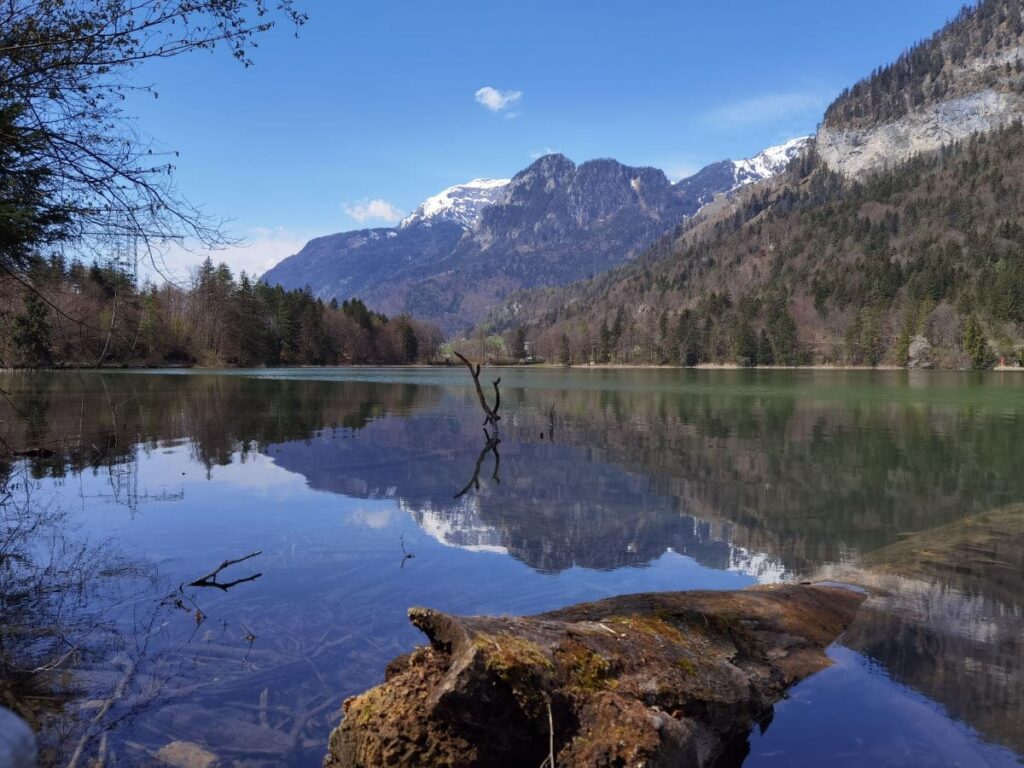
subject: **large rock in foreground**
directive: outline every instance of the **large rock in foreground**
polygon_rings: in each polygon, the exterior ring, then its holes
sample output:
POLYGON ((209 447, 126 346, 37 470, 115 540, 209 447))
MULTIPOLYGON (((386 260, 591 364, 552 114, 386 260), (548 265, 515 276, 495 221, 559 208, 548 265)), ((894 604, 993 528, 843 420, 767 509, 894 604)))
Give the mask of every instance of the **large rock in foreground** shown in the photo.
POLYGON ((824 650, 851 621, 865 596, 839 587, 786 585, 731 592, 683 592, 623 596, 524 618, 460 617, 420 608, 410 610, 411 621, 427 635, 432 644, 397 659, 388 666, 385 684, 345 701, 345 719, 331 736, 327 768, 398 766, 502 767, 539 766, 553 750, 557 766, 708 766, 733 742, 770 715, 771 707, 791 684, 830 664, 824 650))

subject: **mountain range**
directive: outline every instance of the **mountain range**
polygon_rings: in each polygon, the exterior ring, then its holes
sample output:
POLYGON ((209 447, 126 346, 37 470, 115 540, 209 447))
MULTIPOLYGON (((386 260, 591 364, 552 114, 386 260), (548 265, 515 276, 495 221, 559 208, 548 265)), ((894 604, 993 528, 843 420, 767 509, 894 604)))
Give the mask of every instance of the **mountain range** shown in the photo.
POLYGON ((463 330, 480 320, 514 290, 539 286, 562 285, 603 272, 631 259, 717 197, 779 174, 809 140, 804 136, 740 161, 725 160, 709 165, 690 177, 672 184, 659 169, 631 167, 610 159, 593 160, 577 165, 560 153, 543 156, 510 179, 478 179, 448 188, 426 200, 396 227, 338 233, 315 239, 263 275, 263 281, 290 289, 309 286, 317 297, 342 300, 358 297, 374 309, 388 314, 407 313, 439 324, 448 333, 463 330))
POLYGON ((533 357, 570 364, 593 362, 664 364, 732 363, 986 367, 998 362, 1024 365, 1024 10, 1024 0, 982 0, 897 58, 843 91, 826 110, 814 136, 799 138, 746 160, 717 162, 673 184, 657 169, 629 167, 608 158, 575 164, 560 154, 544 156, 509 180, 479 180, 451 188, 428 200, 397 228, 344 233, 315 240, 263 276, 269 282, 312 289, 321 298, 359 296, 380 312, 409 314, 438 323, 451 338, 473 325, 505 336, 490 349, 492 356, 511 355, 510 335, 524 336, 533 357))

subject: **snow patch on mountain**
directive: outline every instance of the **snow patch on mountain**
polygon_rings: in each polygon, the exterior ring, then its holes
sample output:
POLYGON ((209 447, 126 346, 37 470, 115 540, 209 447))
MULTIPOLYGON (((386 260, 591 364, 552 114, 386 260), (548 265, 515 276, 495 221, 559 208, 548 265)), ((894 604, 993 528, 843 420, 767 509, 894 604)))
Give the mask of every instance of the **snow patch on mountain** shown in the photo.
POLYGON ((401 222, 400 227, 404 228, 415 223, 443 220, 455 222, 467 228, 473 228, 478 221, 483 208, 496 202, 502 197, 505 188, 511 179, 476 179, 464 184, 454 185, 427 199, 409 216, 401 222))
POLYGON ((809 135, 792 139, 781 145, 769 147, 753 157, 733 162, 735 178, 737 187, 757 182, 775 176, 784 170, 792 159, 797 156, 811 138, 809 135))

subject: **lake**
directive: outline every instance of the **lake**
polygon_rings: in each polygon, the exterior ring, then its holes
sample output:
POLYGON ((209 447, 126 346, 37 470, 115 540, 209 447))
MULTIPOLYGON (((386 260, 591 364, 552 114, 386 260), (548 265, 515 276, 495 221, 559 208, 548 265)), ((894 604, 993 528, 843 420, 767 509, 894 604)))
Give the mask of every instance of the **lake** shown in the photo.
POLYGON ((987 513, 1024 501, 1024 376, 1012 373, 502 369, 500 443, 488 445, 471 380, 464 368, 227 371, 11 373, 0 375, 0 435, 6 444, 0 551, 0 645, 8 670, 0 700, 23 710, 40 731, 46 763, 83 766, 100 755, 108 766, 150 764, 187 742, 215 754, 227 766, 319 766, 344 699, 382 681, 386 662, 424 641, 405 616, 409 606, 422 605, 457 613, 528 614, 618 594, 655 590, 726 589, 786 580, 855 579, 879 591, 830 654, 836 664, 792 688, 767 727, 751 735, 744 766, 1021 766, 1024 747, 1024 567, 1018 511, 987 513), (901 545, 921 538, 953 559, 908 563, 900 560, 901 545))

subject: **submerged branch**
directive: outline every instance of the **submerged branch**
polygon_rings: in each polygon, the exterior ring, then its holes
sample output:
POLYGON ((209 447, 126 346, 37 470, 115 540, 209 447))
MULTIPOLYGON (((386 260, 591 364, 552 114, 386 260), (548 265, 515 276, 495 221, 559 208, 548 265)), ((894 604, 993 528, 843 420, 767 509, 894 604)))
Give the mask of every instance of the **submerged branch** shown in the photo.
POLYGON ((214 570, 208 574, 188 584, 188 586, 195 587, 213 587, 225 591, 239 584, 257 580, 263 573, 258 573, 229 582, 222 583, 217 581, 217 577, 222 571, 231 566, 248 560, 263 553, 259 550, 239 558, 230 560, 225 560, 214 570))

